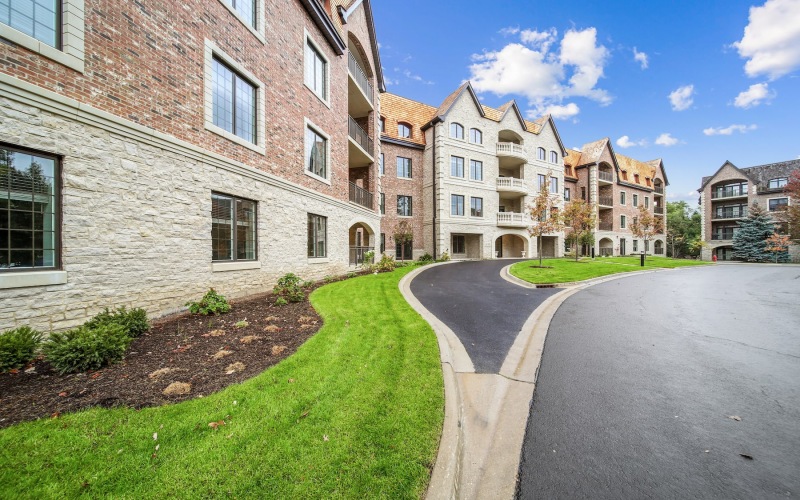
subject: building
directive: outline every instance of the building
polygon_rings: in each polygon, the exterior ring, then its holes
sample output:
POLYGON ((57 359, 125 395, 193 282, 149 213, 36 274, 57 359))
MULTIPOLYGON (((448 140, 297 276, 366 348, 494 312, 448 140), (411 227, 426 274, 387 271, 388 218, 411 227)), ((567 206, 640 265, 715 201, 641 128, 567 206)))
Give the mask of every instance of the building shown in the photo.
MULTIPOLYGON (((701 238, 707 245, 702 251, 701 258, 710 261, 714 255, 719 260, 732 260, 732 239, 738 228, 738 221, 747 217, 749 207, 755 203, 773 212, 790 203, 790 199, 784 189, 792 172, 800 170, 800 159, 745 168, 739 168, 727 160, 712 176, 703 177, 700 189, 701 238)), ((789 251, 791 261, 800 261, 800 247, 791 244, 789 251)))
POLYGON ((123 2, 116 0, 60 0, 59 11, 48 10, 44 2, 8 0, 0 10, 0 282, 0 330, 24 324, 48 331, 73 327, 106 307, 143 306, 152 317, 180 310, 186 300, 198 298, 210 287, 233 297, 270 289, 279 276, 292 271, 308 279, 345 272, 362 247, 374 247, 380 232, 380 216, 374 194, 381 189, 377 170, 379 98, 383 83, 369 0, 256 0, 249 2, 210 0, 123 2))
MULTIPOLYGON (((382 184, 385 190, 383 196, 390 205, 386 210, 391 213, 397 201, 397 216, 392 213, 384 218, 382 227, 391 229, 398 219, 410 218, 414 226, 414 241, 410 249, 417 258, 422 252, 438 257, 446 252, 455 259, 538 256, 540 251, 526 229, 532 224, 526 209, 541 182, 550 179, 550 188, 562 207, 561 187, 564 181, 562 159, 565 152, 553 120, 546 116, 534 122, 525 119, 514 101, 495 109, 481 104, 470 84, 466 82, 445 99, 438 108, 387 93, 382 96, 382 110, 385 129, 382 135, 382 149, 387 167, 382 184)), ((563 233, 544 236, 542 252, 545 256, 563 256, 563 233)))
POLYGON ((576 196, 594 205, 597 215, 594 249, 583 249, 584 253, 593 255, 614 256, 645 252, 647 254, 663 255, 666 247, 666 187, 668 182, 663 163, 660 159, 645 162, 615 153, 609 139, 605 138, 582 146, 580 150, 569 150, 564 162, 566 179, 565 198, 570 200, 576 196), (630 224, 639 214, 640 206, 646 208, 655 216, 663 219, 663 232, 649 242, 636 239, 630 230, 630 224))

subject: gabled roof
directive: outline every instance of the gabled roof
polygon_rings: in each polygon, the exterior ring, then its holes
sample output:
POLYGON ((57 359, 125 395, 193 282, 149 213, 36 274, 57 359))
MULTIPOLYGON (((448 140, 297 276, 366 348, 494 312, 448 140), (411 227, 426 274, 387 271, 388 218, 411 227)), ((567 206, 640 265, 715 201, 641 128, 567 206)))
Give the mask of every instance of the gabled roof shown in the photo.
POLYGON ((438 118, 441 121, 456 101, 464 92, 468 92, 476 106, 481 116, 486 116, 483 107, 480 102, 469 81, 466 81, 452 93, 448 95, 436 111, 434 119, 438 118))
POLYGON ((739 168, 734 165, 730 161, 726 161, 713 175, 702 177, 701 186, 697 191, 702 192, 709 182, 713 180, 725 166, 730 166, 755 185, 760 185, 768 182, 769 180, 781 177, 788 177, 794 170, 800 170, 800 159, 761 165, 743 168, 739 168))
POLYGON ((313 21, 318 27, 337 55, 342 55, 347 47, 342 35, 340 28, 332 17, 328 13, 319 0, 300 0, 313 21))
POLYGON ((747 173, 737 167, 732 163, 730 161, 726 160, 717 170, 713 175, 703 177, 701 181, 701 186, 698 190, 698 192, 702 192, 708 183, 715 177, 727 166, 729 166, 734 169, 738 172, 744 177, 751 181, 751 182, 755 182, 755 179, 751 178, 747 173))
POLYGON ((380 93, 386 91, 376 34, 372 9, 370 0, 332 0, 336 6, 335 10, 337 11, 341 20, 340 27, 342 23, 346 24, 348 18, 356 9, 359 5, 363 4, 367 21, 367 25, 375 68, 374 70, 380 93))
POLYGON ((564 163, 574 168, 599 163, 603 153, 607 148, 612 159, 617 173, 621 170, 626 172, 627 176, 625 180, 619 179, 622 183, 633 186, 637 186, 650 189, 653 185, 647 185, 646 178, 654 179, 660 168, 666 185, 669 185, 661 159, 646 161, 641 161, 624 155, 618 154, 614 151, 610 140, 608 137, 585 144, 580 151, 572 149, 567 150, 564 163), (638 183, 636 179, 637 173, 639 177, 638 183))
POLYGON ((419 145, 425 145, 424 135, 421 133, 423 125, 430 122, 436 111, 434 107, 387 92, 381 95, 381 112, 386 124, 385 131, 381 133, 381 138, 413 143, 419 145), (412 129, 412 138, 400 138, 397 134, 397 122, 402 122, 410 124, 412 129))
POLYGON ((567 151, 561 139, 554 121, 551 114, 547 114, 532 122, 527 122, 529 131, 537 135, 541 133, 545 126, 549 123, 551 127, 562 152, 562 157, 567 156, 567 151))
POLYGON ((660 158, 644 162, 661 171, 664 181, 665 185, 668 187, 669 183, 666 171, 663 164, 663 160, 660 158))

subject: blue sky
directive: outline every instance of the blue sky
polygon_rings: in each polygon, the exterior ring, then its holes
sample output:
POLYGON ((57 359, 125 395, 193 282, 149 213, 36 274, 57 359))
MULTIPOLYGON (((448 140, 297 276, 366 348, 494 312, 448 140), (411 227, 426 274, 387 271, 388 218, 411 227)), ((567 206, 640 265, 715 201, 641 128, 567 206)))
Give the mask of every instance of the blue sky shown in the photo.
POLYGON ((800 158, 800 0, 716 1, 705 0, 660 2, 632 1, 533 1, 459 2, 410 0, 402 2, 378 0, 372 4, 387 89, 391 92, 436 106, 463 81, 470 79, 485 104, 495 107, 513 98, 531 119, 551 111, 566 147, 575 147, 608 136, 617 152, 640 160, 663 159, 670 183, 670 200, 685 199, 695 206, 701 177, 712 174, 727 160, 743 167, 800 158))

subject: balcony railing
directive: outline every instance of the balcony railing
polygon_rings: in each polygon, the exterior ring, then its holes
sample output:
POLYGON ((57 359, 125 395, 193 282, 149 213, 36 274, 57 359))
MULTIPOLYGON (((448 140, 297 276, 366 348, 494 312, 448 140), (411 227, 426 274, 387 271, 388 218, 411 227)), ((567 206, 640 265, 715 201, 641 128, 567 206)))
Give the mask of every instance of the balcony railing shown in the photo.
POLYGON ((664 253, 664 248, 662 247, 656 247, 654 251, 655 254, 658 255, 663 255, 664 253))
POLYGON ((602 171, 598 171, 598 179, 600 180, 609 182, 613 182, 613 173, 611 172, 602 171))
POLYGON ((349 184, 349 200, 360 205, 365 207, 369 209, 373 209, 373 194, 367 190, 362 188, 351 182, 349 184))
POLYGON ((655 214, 659 215, 663 215, 664 213, 664 207, 662 206, 654 206, 654 208, 653 209, 655 214))
POLYGON ((664 187, 660 186, 655 186, 654 188, 654 192, 658 194, 664 194, 664 187))
POLYGON ((732 240, 735 233, 731 232, 725 232, 723 233, 716 233, 712 234, 711 239, 714 240, 732 240))
POLYGON ((374 156, 373 150, 374 148, 373 141, 368 134, 352 117, 348 116, 349 124, 349 136, 365 150, 370 156, 374 156))
POLYGON ((521 213, 507 212, 498 212, 497 215, 497 225, 504 226, 525 226, 529 225, 530 221, 528 214, 521 213))
POLYGON ((602 206, 611 207, 613 206, 613 196, 599 196, 598 199, 598 205, 602 206))
POLYGON ((599 251, 600 256, 605 256, 609 257, 613 256, 613 248, 600 248, 599 251))
POLYGON ((711 197, 713 199, 748 196, 748 190, 745 186, 743 189, 737 186, 736 187, 728 188, 716 189, 712 190, 711 197))
POLYGON ((496 153, 499 155, 512 155, 525 157, 525 151, 523 146, 519 144, 507 142, 498 142, 496 145, 496 153))
POLYGON ((497 177, 496 180, 496 186, 498 190, 508 190, 527 191, 525 184, 523 179, 514 178, 508 177, 497 177))
POLYGON ((373 88, 368 78, 360 66, 352 53, 348 53, 348 67, 349 71, 358 85, 370 101, 372 101, 373 95, 373 88))
POLYGON ((718 220, 733 219, 744 218, 748 216, 748 207, 742 207, 742 208, 726 210, 717 210, 712 213, 712 220, 718 220))
MULTIPOLYGON (((367 252, 374 251, 374 247, 355 246, 351 246, 349 250, 349 261, 350 265, 357 266, 365 264, 365 257, 364 256, 367 252)), ((370 264, 374 262, 374 254, 372 259, 368 259, 366 263, 370 264)))
POLYGON ((613 229, 613 223, 601 222, 599 224, 599 230, 606 231, 612 231, 613 229))

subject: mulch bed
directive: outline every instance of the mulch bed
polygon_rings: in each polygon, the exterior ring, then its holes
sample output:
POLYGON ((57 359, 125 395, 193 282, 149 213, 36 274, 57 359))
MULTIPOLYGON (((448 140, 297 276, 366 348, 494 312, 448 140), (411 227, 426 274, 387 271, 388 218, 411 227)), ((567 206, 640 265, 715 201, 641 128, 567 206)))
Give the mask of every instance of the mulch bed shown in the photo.
POLYGON ((262 294, 231 302, 232 310, 227 314, 216 316, 202 316, 185 313, 156 320, 149 331, 133 341, 123 361, 96 371, 78 374, 58 375, 46 361, 39 359, 17 373, 0 373, 0 429, 22 421, 55 417, 63 413, 99 406, 104 407, 126 406, 137 409, 177 402, 210 394, 254 376, 292 354, 322 326, 322 320, 307 301, 279 306, 274 305, 275 296, 262 294), (164 391, 175 382, 190 384, 190 392, 186 394, 165 395, 164 391))

